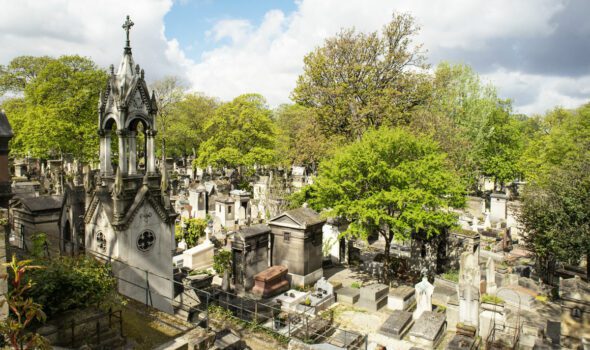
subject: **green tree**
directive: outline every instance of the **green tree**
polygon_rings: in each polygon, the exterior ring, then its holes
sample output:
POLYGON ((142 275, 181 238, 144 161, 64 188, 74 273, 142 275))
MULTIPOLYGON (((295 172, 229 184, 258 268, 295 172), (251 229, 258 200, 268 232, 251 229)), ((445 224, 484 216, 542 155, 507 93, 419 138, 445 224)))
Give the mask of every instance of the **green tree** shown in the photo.
POLYGON ((328 209, 326 215, 343 218, 351 222, 345 235, 366 239, 374 233, 380 234, 385 240, 385 263, 386 279, 389 275, 389 252, 392 240, 407 241, 413 234, 420 233, 430 238, 456 223, 456 216, 449 208, 462 206, 464 202, 462 186, 453 172, 449 170, 444 154, 439 151, 437 144, 427 138, 418 137, 403 129, 382 128, 378 130, 366 132, 361 139, 338 151, 333 157, 320 165, 319 173, 313 185, 306 187, 295 199, 301 201, 305 200, 316 210, 328 209))
POLYGON ((205 167, 210 165, 217 168, 230 167, 234 168, 249 167, 256 165, 268 165, 274 163, 276 156, 276 137, 277 133, 276 126, 271 118, 271 112, 267 107, 265 99, 259 94, 248 94, 240 96, 216 109, 214 115, 205 125, 204 130, 208 138, 200 145, 198 155, 195 161, 195 166, 205 167))
POLYGON ((43 64, 39 63, 40 70, 34 74, 28 74, 25 78, 15 79, 21 82, 13 86, 23 86, 23 96, 9 99, 2 104, 14 130, 15 136, 11 142, 11 151, 16 155, 30 155, 43 158, 57 157, 64 153, 68 153, 81 160, 92 160, 98 158, 98 139, 96 135, 96 108, 99 92, 105 85, 107 76, 105 72, 97 68, 91 60, 78 56, 63 56, 57 59, 40 58, 43 64))
POLYGON ((427 76, 416 72, 416 68, 425 68, 425 58, 421 51, 421 45, 413 46, 413 40, 419 30, 412 16, 406 14, 394 15, 390 23, 385 26, 381 32, 358 33, 353 29, 343 30, 334 37, 327 39, 323 45, 304 57, 304 72, 298 79, 296 87, 292 94, 293 101, 303 105, 314 108, 318 116, 318 123, 323 133, 340 135, 357 140, 367 128, 391 125, 405 124, 416 106, 423 104, 428 95, 429 86, 427 76))
POLYGON ((167 151, 168 155, 180 157, 185 157, 192 154, 194 155, 201 144, 205 139, 204 126, 209 120, 213 118, 214 113, 219 104, 216 99, 200 94, 192 93, 194 94, 185 94, 180 101, 174 103, 170 108, 168 124, 166 131, 162 133, 166 136, 167 151))
MULTIPOLYGON (((534 140, 530 142, 523 158, 526 176, 528 181, 519 218, 524 227, 527 243, 538 259, 541 269, 546 272, 546 277, 551 276, 555 262, 577 263, 584 256, 590 261, 590 103, 573 111, 557 108, 545 115, 534 140)), ((590 263, 586 274, 590 277, 590 263)))
POLYGON ((179 76, 167 76, 151 84, 150 88, 155 92, 158 109, 158 121, 160 134, 157 136, 161 140, 162 146, 160 152, 165 155, 166 153, 166 143, 169 136, 169 129, 172 123, 170 116, 175 106, 184 96, 186 89, 179 76))
POLYGON ((54 60, 53 58, 46 56, 37 57, 31 56, 18 56, 9 62, 6 66, 0 64, 0 96, 4 95, 5 93, 22 94, 28 84, 36 79, 40 72, 46 65, 54 60))
POLYGON ((275 112, 275 117, 279 131, 278 153, 282 155, 282 165, 288 167, 292 165, 296 165, 305 166, 313 171, 315 171, 319 162, 328 156, 335 148, 340 143, 338 137, 326 137, 324 134, 317 132, 317 116, 313 109, 296 104, 292 105, 280 105, 275 112))
POLYGON ((489 84, 484 84, 476 73, 467 65, 454 65, 444 62, 438 65, 432 79, 432 88, 428 104, 414 113, 411 124, 414 130, 429 135, 440 144, 441 149, 449 155, 449 159, 471 189, 476 190, 480 176, 490 176, 500 183, 514 179, 518 172, 518 159, 521 145, 520 140, 520 130, 526 121, 518 119, 510 114, 510 102, 499 99, 494 87, 489 84))

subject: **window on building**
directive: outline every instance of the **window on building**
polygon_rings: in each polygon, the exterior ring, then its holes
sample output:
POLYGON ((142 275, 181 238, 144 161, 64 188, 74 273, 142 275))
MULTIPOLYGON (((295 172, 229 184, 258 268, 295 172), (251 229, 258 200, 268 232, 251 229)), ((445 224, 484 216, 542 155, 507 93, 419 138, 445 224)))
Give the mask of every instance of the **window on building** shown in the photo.
POLYGON ((571 310, 571 314, 572 318, 576 319, 577 320, 581 320, 582 316, 582 310, 579 308, 576 307, 571 310))
POLYGON ((290 242, 290 232, 284 232, 283 235, 284 242, 290 242))
POLYGON ((230 206, 228 206, 228 214, 231 214, 232 212, 232 207, 230 206))
POLYGON ((106 252, 106 248, 107 242, 105 237, 103 233, 102 232, 98 232, 96 236, 96 241, 98 250, 103 251, 101 252, 106 252))
POLYGON ((139 235, 137 239, 137 248, 141 251, 148 251, 151 249, 155 242, 155 235, 153 232, 149 231, 145 231, 139 235))

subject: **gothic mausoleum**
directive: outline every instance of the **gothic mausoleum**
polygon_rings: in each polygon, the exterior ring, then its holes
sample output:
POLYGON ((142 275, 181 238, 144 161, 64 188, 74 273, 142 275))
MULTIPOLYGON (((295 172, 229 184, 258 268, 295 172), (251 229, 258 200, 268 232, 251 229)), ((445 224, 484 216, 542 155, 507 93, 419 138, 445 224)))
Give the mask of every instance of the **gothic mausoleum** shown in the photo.
POLYGON ((172 253, 175 248, 174 229, 176 214, 170 204, 168 179, 164 168, 161 173, 155 166, 155 146, 157 105, 154 93, 150 93, 144 78, 144 70, 134 63, 128 34, 133 25, 128 16, 123 26, 126 32, 126 42, 122 59, 116 72, 112 64, 106 88, 102 91, 98 105, 98 132, 100 139, 100 168, 98 176, 92 179, 86 179, 85 243, 87 252, 112 263, 114 273, 118 280, 119 292, 129 297, 152 305, 161 310, 172 313, 173 285, 172 253))

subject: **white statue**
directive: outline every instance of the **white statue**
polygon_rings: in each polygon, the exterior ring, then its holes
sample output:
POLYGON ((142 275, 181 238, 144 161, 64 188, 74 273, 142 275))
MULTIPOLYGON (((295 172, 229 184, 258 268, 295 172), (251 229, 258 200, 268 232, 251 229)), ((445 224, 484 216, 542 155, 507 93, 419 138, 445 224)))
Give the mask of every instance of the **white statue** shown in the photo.
POLYGON ((428 311, 432 311, 432 296, 434 289, 434 285, 430 284, 426 276, 423 276, 422 281, 415 285, 416 303, 416 309, 413 314, 413 318, 417 319, 421 316, 423 312, 428 311))

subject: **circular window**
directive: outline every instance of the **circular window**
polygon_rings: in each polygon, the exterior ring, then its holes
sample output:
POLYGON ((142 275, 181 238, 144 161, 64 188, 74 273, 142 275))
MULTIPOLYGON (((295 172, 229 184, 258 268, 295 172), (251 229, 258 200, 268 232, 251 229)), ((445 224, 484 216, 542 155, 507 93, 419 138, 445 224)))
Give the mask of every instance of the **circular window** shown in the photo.
POLYGON ((96 238, 97 245, 98 249, 99 249, 104 252, 106 251, 106 247, 107 243, 106 239, 103 233, 102 232, 98 232, 96 238))
POLYGON ((153 232, 149 231, 145 231, 139 235, 137 241, 137 248, 141 251, 147 251, 151 249, 155 242, 155 235, 153 232))

